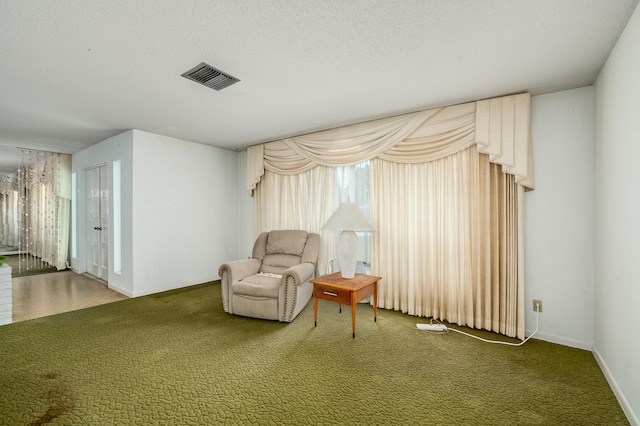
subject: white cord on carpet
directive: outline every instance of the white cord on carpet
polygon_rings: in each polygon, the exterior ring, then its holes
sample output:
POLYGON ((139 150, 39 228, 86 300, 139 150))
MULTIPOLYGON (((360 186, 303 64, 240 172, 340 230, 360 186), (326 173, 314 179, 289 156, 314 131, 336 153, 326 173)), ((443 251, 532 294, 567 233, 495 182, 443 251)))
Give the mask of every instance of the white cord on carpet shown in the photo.
POLYGON ((520 346, 527 342, 530 338, 534 336, 538 330, 539 322, 539 312, 537 309, 536 314, 536 328, 533 333, 526 338, 521 342, 516 344, 516 343, 507 342, 501 341, 490 340, 479 337, 454 328, 446 327, 444 331, 448 332, 449 331, 453 331, 482 341, 488 343, 501 344, 511 346, 520 346))

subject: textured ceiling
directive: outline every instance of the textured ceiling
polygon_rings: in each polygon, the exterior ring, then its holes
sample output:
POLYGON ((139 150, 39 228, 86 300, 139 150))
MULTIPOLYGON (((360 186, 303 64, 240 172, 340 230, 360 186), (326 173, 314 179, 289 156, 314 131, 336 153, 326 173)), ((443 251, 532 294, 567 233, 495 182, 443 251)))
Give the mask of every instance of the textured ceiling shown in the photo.
POLYGON ((207 0, 91 0, 0 0, 0 146, 33 148, 72 153, 131 128, 228 149, 243 149, 247 145, 418 110, 525 91, 533 95, 592 85, 639 0, 347 0, 207 0), (181 74, 203 61, 242 80, 218 92, 183 78, 181 74))

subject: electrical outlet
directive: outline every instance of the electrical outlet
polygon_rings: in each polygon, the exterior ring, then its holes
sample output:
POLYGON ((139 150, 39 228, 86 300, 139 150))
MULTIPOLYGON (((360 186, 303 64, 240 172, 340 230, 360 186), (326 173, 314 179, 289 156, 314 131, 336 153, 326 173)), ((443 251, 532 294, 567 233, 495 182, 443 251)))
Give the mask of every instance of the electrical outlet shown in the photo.
POLYGON ((533 299, 533 308, 534 312, 541 312, 543 311, 542 306, 542 301, 538 299, 533 299))

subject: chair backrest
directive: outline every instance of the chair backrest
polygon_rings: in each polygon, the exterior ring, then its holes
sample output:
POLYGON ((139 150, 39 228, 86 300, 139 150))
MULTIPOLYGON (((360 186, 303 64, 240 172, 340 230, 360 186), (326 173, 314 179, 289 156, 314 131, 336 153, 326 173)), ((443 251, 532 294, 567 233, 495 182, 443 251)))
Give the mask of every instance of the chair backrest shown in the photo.
POLYGON ((254 245, 253 252, 253 257, 259 260, 263 263, 259 272, 281 274, 287 269, 292 266, 305 262, 316 264, 319 250, 319 235, 300 230, 276 230, 260 234, 254 245))

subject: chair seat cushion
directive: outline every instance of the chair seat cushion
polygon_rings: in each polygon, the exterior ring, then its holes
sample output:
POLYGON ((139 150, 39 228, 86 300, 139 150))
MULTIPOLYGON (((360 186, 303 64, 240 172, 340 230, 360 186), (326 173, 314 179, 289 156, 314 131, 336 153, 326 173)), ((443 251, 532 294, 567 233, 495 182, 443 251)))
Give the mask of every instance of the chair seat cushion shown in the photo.
POLYGON ((301 263, 301 258, 300 256, 284 254, 268 254, 264 257, 260 272, 266 273, 272 273, 281 274, 285 271, 290 267, 301 263))
POLYGON ((278 298, 280 284, 281 282, 281 277, 259 274, 257 275, 249 276, 238 282, 233 285, 233 293, 238 295, 240 294, 255 297, 278 298))

